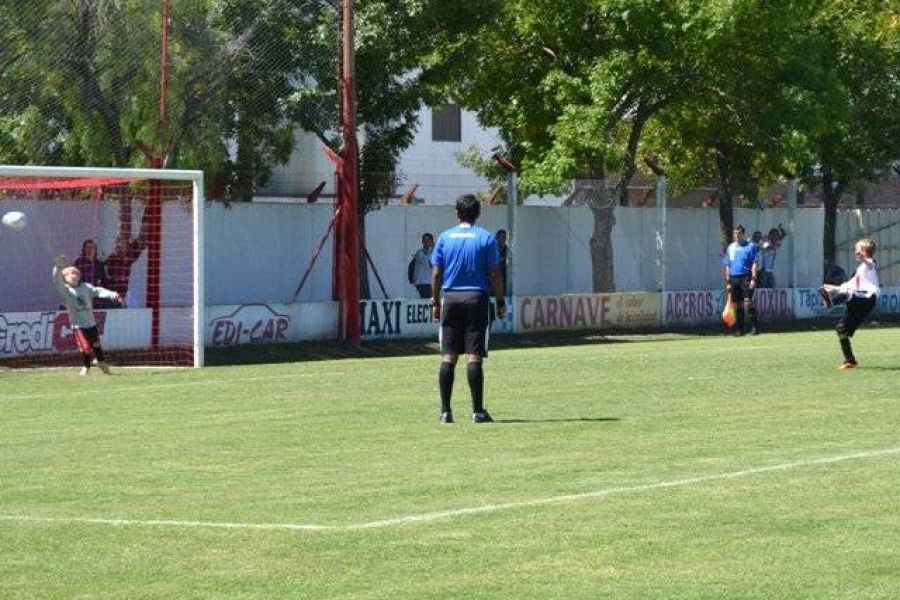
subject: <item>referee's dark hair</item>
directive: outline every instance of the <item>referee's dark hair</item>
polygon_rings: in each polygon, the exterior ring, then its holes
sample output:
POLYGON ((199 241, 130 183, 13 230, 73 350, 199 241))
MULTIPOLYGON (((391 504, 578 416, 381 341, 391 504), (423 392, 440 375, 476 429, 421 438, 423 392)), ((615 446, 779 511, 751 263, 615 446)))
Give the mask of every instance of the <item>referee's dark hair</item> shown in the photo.
POLYGON ((460 221, 466 222, 472 224, 477 220, 480 215, 480 203, 474 195, 470 194, 466 194, 458 198, 456 202, 456 213, 460 221))

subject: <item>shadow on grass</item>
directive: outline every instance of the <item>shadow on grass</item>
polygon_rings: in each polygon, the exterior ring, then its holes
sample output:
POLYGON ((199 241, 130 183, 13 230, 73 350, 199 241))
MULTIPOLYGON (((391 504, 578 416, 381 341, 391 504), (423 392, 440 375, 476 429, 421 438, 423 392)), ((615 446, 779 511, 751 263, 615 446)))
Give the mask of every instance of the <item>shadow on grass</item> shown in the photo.
MULTIPOLYGON (((334 340, 326 340, 281 344, 206 348, 206 366, 219 366, 286 363, 328 360, 438 355, 440 349, 436 338, 420 339, 382 340, 365 341, 359 346, 334 340)), ((542 348, 620 343, 677 341, 697 337, 730 337, 729 333, 716 324, 649 332, 621 331, 562 331, 508 335, 491 335, 490 350, 542 348)), ((762 334, 793 332, 826 331, 834 329, 836 318, 761 323, 762 334)), ((882 319, 877 322, 865 323, 864 328, 897 327, 900 319, 882 319)))
POLYGON ((546 419, 494 419, 493 423, 500 424, 521 424, 544 423, 565 423, 616 422, 620 420, 619 418, 608 417, 594 418, 584 418, 560 418, 556 419, 552 418, 546 419))
MULTIPOLYGON (((437 358, 441 350, 436 339, 407 339, 403 340, 379 340, 365 341, 359 346, 333 340, 323 340, 297 343, 210 348, 206 348, 206 366, 221 366, 333 360, 355 358, 377 358, 431 355, 437 358)), ((492 335, 490 339, 490 350, 495 351, 507 349, 538 348, 561 346, 573 346, 646 341, 648 336, 631 333, 618 335, 607 332, 546 332, 537 334, 511 335, 492 335)), ((651 337, 658 341, 684 339, 685 335, 658 333, 651 337)))

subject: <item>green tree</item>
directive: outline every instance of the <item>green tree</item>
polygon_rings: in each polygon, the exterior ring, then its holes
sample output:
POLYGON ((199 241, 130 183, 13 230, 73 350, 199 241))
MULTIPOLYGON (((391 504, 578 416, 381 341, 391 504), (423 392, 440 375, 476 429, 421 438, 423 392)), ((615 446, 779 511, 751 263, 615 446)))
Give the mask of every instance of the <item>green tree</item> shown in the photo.
POLYGON ((647 150, 664 164, 674 189, 688 189, 715 181, 723 240, 730 242, 734 223, 733 212, 735 197, 742 196, 751 204, 756 203, 760 188, 792 171, 800 157, 792 141, 798 132, 809 127, 811 90, 818 86, 818 68, 807 59, 817 44, 815 36, 810 34, 808 24, 814 16, 818 3, 804 0, 775 4, 762 0, 745 0, 728 5, 728 10, 710 10, 702 54, 704 77, 696 82, 694 93, 684 101, 670 105, 657 116, 649 132, 647 150))
POLYGON ((591 241, 594 291, 607 291, 615 289, 611 238, 614 205, 627 203, 627 188, 636 171, 641 138, 649 121, 664 107, 690 94, 702 73, 699 59, 705 28, 704 2, 688 0, 666 3, 649 0, 495 0, 487 3, 496 16, 470 35, 464 35, 442 53, 444 81, 463 104, 477 112, 482 123, 499 128, 514 162, 520 165, 525 191, 558 192, 576 179, 572 197, 586 203, 594 213, 594 231, 591 241))
POLYGON ((811 25, 820 41, 818 54, 813 58, 820 67, 820 78, 826 83, 815 96, 816 118, 813 126, 803 133, 808 158, 799 170, 808 186, 820 186, 825 212, 823 239, 823 260, 826 271, 835 264, 836 247, 835 236, 837 205, 843 193, 856 183, 875 180, 899 154, 897 140, 900 135, 900 35, 900 2, 833 0, 826 5, 811 25))
POLYGON ((145 77, 147 61, 140 45, 132 42, 146 35, 150 17, 139 8, 125 3, 80 1, 64 3, 47 0, 14 0, 1 4, 0 11, 4 25, 0 34, 3 70, 0 93, 6 101, 0 109, 0 135, 5 143, 0 150, 2 160, 20 162, 127 166, 131 158, 131 140, 125 126, 128 111, 133 110, 135 89, 145 77))
POLYGON ((285 25, 294 19, 299 9, 280 0, 204 0, 172 0, 170 15, 168 118, 165 128, 159 127, 160 64, 162 4, 156 0, 121 2, 110 0, 75 0, 69 3, 50 0, 15 0, 0 7, 4 27, 0 33, 0 58, 4 67, 0 76, 0 94, 6 100, 0 108, 0 158, 6 162, 106 166, 147 166, 148 154, 162 157, 167 167, 203 168, 210 182, 232 182, 235 196, 242 197, 268 174, 268 166, 289 156, 292 137, 281 103, 292 88, 291 79, 298 71, 293 42, 285 25), (229 145, 234 146, 236 159, 230 158, 229 145))

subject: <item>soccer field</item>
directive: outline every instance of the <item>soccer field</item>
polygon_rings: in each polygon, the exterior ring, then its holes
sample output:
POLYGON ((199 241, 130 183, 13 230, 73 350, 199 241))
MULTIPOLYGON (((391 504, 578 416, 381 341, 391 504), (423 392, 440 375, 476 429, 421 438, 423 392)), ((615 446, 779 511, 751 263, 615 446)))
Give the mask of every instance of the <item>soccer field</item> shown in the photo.
POLYGON ((457 368, 454 425, 438 424, 437 355, 313 361, 175 371, 119 370, 111 377, 78 378, 74 369, 0 373, 0 598, 896 598, 900 592, 900 457, 899 328, 862 328, 853 345, 862 368, 839 373, 840 354, 833 331, 770 334, 753 337, 640 336, 496 350, 486 363, 486 403, 497 423, 473 425, 464 368, 457 368))

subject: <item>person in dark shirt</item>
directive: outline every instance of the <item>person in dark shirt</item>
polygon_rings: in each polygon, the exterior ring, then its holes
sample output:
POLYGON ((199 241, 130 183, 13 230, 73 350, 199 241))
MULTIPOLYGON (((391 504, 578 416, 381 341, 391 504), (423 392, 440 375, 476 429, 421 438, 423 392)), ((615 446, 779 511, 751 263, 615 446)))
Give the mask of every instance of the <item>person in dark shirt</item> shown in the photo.
POLYGON ((81 255, 75 260, 74 265, 81 273, 81 280, 94 286, 105 286, 106 282, 106 276, 104 262, 98 258, 96 243, 91 239, 87 239, 83 241, 81 255))
POLYGON ((506 230, 500 228, 495 235, 498 245, 500 260, 500 272, 503 284, 504 291, 509 291, 507 275, 508 255, 509 248, 507 242, 508 235, 506 230))
POLYGON ((119 239, 113 251, 105 260, 105 266, 107 281, 106 287, 116 292, 124 298, 127 297, 130 277, 133 264, 137 261, 144 249, 144 242, 140 239, 130 241, 119 239))
MULTIPOLYGON (((104 262, 98 258, 96 243, 91 239, 87 239, 83 241, 81 255, 74 261, 74 265, 80 272, 82 281, 96 287, 106 287, 107 281, 104 262)), ((103 297, 96 297, 93 302, 94 308, 104 309, 113 307, 118 305, 103 297)))

